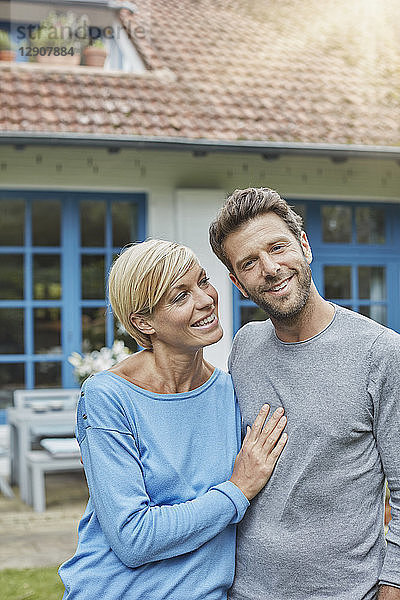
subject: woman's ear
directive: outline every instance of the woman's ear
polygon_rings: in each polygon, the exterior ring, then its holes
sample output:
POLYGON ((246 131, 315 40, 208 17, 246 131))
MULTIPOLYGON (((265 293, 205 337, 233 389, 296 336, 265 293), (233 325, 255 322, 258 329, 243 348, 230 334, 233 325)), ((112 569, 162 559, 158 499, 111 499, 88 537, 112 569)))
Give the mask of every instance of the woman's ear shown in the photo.
POLYGON ((303 231, 301 235, 301 244, 302 250, 308 264, 311 264, 313 258, 311 249, 306 233, 303 231))
POLYGON ((150 322, 143 317, 143 316, 132 313, 130 316, 130 320, 131 324, 135 326, 140 332, 147 335, 151 335, 155 333, 155 331, 150 322))

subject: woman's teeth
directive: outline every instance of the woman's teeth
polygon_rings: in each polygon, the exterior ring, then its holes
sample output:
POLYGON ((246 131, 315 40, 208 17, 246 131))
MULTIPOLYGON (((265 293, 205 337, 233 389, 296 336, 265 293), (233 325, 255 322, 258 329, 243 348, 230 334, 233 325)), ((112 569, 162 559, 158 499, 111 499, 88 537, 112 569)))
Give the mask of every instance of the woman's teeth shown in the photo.
POLYGON ((213 314, 212 315, 206 318, 199 321, 192 325, 192 327, 196 327, 203 326, 209 324, 215 320, 216 316, 217 315, 213 314))

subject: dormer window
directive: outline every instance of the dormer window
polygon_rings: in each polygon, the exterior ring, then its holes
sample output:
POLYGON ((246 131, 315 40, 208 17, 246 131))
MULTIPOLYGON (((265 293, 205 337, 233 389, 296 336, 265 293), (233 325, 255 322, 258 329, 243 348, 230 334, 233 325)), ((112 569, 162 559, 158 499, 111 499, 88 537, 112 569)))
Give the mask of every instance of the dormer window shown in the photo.
MULTIPOLYGON (((58 56, 62 52, 71 55, 76 54, 75 64, 85 66, 86 62, 84 48, 88 45, 104 48, 106 59, 102 68, 106 71, 119 71, 135 73, 142 73, 147 71, 143 61, 119 19, 119 10, 123 8, 135 12, 135 7, 128 2, 118 4, 112 1, 96 0, 58 0, 50 2, 14 0, 9 11, 9 6, 0 0, 0 28, 8 32, 16 50, 16 61, 20 63, 37 62, 47 62, 46 57, 52 55, 58 56), (59 31, 63 31, 63 38, 59 39, 59 31)), ((57 58, 52 65, 58 64, 57 58)))

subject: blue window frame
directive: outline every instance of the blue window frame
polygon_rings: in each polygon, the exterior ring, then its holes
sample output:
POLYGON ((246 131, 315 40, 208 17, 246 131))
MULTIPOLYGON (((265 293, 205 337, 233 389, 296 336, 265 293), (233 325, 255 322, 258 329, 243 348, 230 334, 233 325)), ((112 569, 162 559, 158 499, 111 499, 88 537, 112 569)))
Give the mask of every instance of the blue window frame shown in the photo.
MULTIPOLYGON (((400 206, 396 204, 305 201, 290 199, 289 204, 304 217, 305 227, 313 252, 312 272, 314 281, 321 294, 328 299, 372 318, 395 330, 400 332, 400 315, 398 309, 400 294, 400 206)), ((233 293, 233 325, 234 333, 245 323, 251 320, 265 319, 265 314, 251 301, 242 297, 239 291, 234 286, 233 293)))
POLYGON ((1 190, 0 195, 0 256, 3 286, 0 295, 0 325, 4 329, 0 340, 0 406, 9 404, 12 389, 18 387, 50 387, 57 385, 72 387, 76 385, 68 358, 72 351, 90 350, 112 344, 115 338, 122 339, 128 344, 133 342, 118 328, 106 303, 104 280, 114 257, 127 242, 145 240, 146 198, 144 193, 125 194, 119 193, 43 192, 9 191, 1 190))

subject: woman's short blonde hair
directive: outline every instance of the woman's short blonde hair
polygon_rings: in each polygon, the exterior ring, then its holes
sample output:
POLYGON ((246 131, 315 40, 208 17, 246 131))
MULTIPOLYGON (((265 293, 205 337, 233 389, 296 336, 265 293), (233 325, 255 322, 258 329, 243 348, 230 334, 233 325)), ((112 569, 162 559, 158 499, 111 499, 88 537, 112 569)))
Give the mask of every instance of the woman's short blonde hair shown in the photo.
POLYGON ((143 333, 132 323, 131 316, 137 315, 149 318, 167 290, 181 277, 198 262, 196 257, 191 249, 177 243, 158 239, 149 239, 143 242, 134 244, 124 249, 114 262, 109 273, 108 286, 109 299, 114 313, 128 333, 144 348, 152 348, 152 343, 149 335, 143 333))

